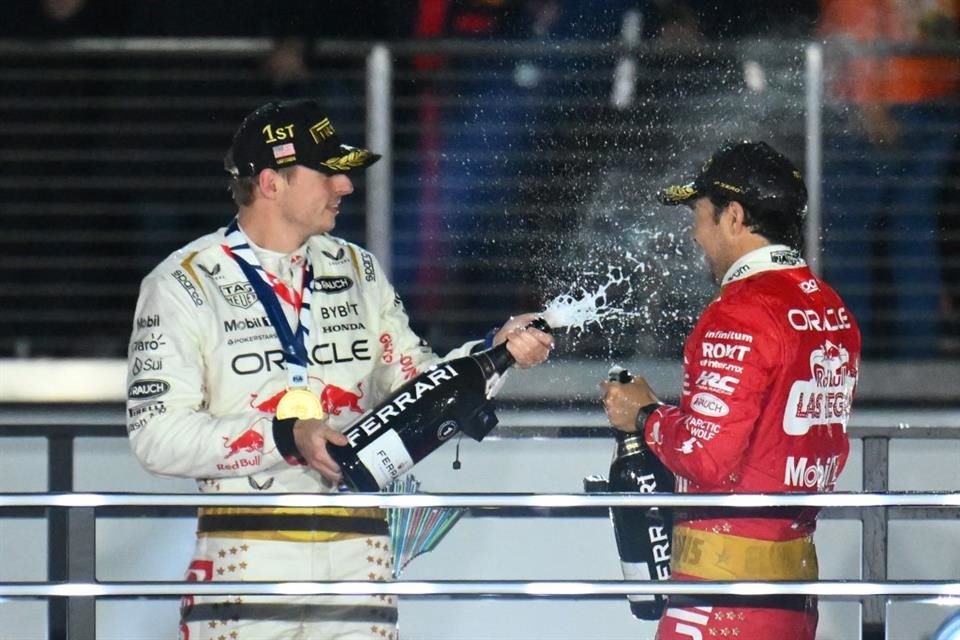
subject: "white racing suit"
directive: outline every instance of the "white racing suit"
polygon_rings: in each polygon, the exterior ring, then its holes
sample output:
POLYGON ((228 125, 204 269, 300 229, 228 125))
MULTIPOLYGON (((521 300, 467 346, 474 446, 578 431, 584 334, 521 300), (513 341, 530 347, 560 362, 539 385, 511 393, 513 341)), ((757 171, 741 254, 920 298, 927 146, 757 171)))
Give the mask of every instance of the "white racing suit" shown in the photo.
MULTIPOLYGON (((132 449, 143 466, 154 474, 195 478, 201 493, 324 493, 337 490, 314 471, 279 453, 273 419, 279 399, 288 385, 281 346, 259 299, 237 264, 224 250, 223 229, 194 241, 165 259, 142 283, 129 350, 127 426, 132 449)), ((288 282, 296 282, 306 262, 312 265, 314 282, 310 311, 312 325, 307 341, 309 385, 320 399, 331 427, 343 429, 390 392, 439 359, 410 328, 404 307, 373 256, 358 246, 321 234, 287 257, 254 248, 263 268, 288 282)), ((185 579, 198 581, 391 580, 391 550, 382 509, 247 509, 218 507, 200 509, 196 550, 185 579)), ((331 639, 396 638, 396 603, 393 597, 196 596, 183 598, 181 636, 183 640, 331 639)), ((292 305, 280 303, 292 328, 298 317, 292 305)), ((468 343, 446 357, 460 357, 480 343, 468 343)))

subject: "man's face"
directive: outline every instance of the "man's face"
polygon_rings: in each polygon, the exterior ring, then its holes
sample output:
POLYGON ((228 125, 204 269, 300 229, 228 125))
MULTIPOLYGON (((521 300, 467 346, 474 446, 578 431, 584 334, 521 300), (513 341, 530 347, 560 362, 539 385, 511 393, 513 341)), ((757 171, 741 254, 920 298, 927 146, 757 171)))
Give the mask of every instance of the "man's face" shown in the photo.
POLYGON ((284 221, 310 235, 326 233, 332 230, 335 226, 341 200, 353 192, 352 182, 346 174, 337 174, 329 176, 312 169, 298 165, 286 177, 287 183, 280 206, 284 221))
POLYGON ((708 197, 702 197, 695 200, 693 204, 693 221, 691 232, 694 241, 700 246, 704 253, 704 258, 715 283, 719 284, 733 261, 729 260, 729 238, 725 230, 724 217, 730 213, 727 209, 721 210, 719 217, 715 214, 716 208, 708 197))

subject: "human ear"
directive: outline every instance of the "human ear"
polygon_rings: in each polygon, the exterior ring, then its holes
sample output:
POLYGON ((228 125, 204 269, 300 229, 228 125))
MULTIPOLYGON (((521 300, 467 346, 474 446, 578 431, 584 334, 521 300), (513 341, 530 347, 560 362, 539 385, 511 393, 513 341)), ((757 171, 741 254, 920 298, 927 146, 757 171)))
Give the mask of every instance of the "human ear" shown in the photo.
POLYGON ((272 199, 278 194, 281 188, 279 184, 281 177, 275 170, 267 169, 260 172, 258 176, 258 186, 263 195, 272 199))

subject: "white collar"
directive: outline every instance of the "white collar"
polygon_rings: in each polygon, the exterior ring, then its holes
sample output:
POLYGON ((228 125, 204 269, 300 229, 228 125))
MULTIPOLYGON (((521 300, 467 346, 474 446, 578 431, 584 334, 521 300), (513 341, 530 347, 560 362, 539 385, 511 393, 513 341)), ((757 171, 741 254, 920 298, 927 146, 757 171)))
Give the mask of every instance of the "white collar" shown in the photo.
POLYGON ((721 287, 730 283, 764 271, 788 269, 802 266, 806 264, 797 251, 781 244, 772 244, 752 251, 742 256, 728 269, 721 282, 721 287))

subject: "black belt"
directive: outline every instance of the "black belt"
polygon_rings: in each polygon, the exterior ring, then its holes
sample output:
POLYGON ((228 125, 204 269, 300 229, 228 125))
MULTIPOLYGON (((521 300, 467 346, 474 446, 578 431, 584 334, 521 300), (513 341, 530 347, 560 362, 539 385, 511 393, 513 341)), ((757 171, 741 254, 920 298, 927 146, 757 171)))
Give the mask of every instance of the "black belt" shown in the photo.
POLYGON ((257 620, 319 622, 342 622, 384 624, 396 624, 398 616, 396 607, 380 606, 317 604, 303 604, 258 602, 237 604, 230 602, 222 603, 205 603, 194 605, 183 612, 181 622, 198 622, 210 620, 217 620, 223 623, 257 620))
POLYGON ((287 514, 255 515, 236 514, 238 515, 201 515, 198 519, 198 533, 222 532, 229 531, 235 532, 252 531, 314 531, 356 533, 372 535, 389 535, 387 521, 377 518, 322 515, 287 514))

